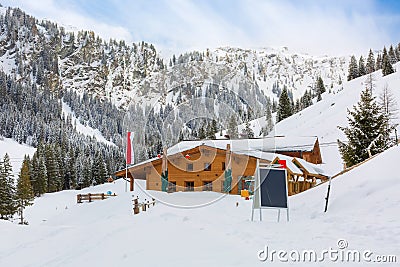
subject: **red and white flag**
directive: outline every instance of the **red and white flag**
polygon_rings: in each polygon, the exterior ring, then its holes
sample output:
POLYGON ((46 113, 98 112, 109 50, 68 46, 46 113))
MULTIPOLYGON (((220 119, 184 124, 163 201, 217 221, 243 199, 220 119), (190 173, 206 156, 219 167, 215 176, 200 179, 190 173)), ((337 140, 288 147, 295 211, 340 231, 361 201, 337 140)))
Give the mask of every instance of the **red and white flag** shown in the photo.
POLYGON ((134 163, 134 146, 133 148, 134 140, 134 132, 127 132, 127 141, 126 158, 126 164, 129 165, 134 163))

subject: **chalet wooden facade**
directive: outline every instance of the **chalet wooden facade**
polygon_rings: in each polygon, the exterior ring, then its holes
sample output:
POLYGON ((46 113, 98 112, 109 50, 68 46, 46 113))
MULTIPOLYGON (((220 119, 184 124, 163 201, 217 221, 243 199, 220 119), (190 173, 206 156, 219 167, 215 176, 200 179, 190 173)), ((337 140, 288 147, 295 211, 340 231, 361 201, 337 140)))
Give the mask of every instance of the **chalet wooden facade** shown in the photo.
POLYGON ((316 139, 313 146, 312 147, 308 146, 307 148, 298 148, 294 147, 291 149, 282 150, 276 149, 276 153, 285 155, 302 159, 306 160, 308 162, 315 164, 321 164, 322 162, 322 158, 318 140, 316 137, 316 139))
MULTIPOLYGON (((279 156, 288 162, 288 175, 289 195, 302 191, 299 186, 291 186, 291 184, 310 183, 309 185, 301 186, 301 189, 312 187, 315 183, 315 179, 311 178, 326 179, 323 174, 316 174, 310 162, 308 168, 302 166, 309 160, 316 162, 322 162, 321 155, 319 151, 318 140, 313 144, 294 148, 298 151, 291 150, 287 145, 281 152, 286 154, 293 153, 301 153, 302 158, 300 158, 296 161, 288 155, 278 154, 256 150, 254 147, 257 146, 256 142, 249 140, 241 140, 236 142, 233 140, 207 140, 203 141, 185 141, 178 144, 165 151, 161 157, 154 158, 135 165, 128 168, 128 176, 131 181, 131 190, 133 190, 133 179, 139 179, 146 180, 146 189, 163 191, 161 174, 168 170, 168 183, 167 192, 184 191, 208 191, 225 192, 224 183, 227 170, 231 170, 229 193, 234 194, 240 194, 240 191, 248 187, 248 182, 254 175, 256 168, 257 159, 265 163, 275 163, 280 159, 279 156)), ((125 177, 125 169, 115 173, 119 177, 125 177)))

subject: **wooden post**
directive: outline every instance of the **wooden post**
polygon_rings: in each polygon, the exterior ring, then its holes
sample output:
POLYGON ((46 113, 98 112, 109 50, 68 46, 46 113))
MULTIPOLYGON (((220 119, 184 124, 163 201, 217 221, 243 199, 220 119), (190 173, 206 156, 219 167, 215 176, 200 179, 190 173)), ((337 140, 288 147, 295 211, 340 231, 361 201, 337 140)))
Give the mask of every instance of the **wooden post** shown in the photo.
POLYGON ((134 179, 132 175, 130 178, 130 191, 134 191, 134 179))
POLYGON ((156 199, 152 198, 153 204, 154 207, 155 205, 155 200, 156 199))
POLYGON ((93 201, 91 199, 91 193, 88 193, 88 198, 89 202, 93 201))
POLYGON ((142 211, 144 211, 145 213, 146 209, 146 202, 143 202, 142 205, 142 211))
POLYGON ((104 200, 105 198, 104 193, 101 194, 101 199, 104 200))
POLYGON ((81 194, 78 194, 77 197, 77 203, 82 203, 81 198, 81 194))
POLYGON ((134 214, 139 214, 139 208, 138 199, 136 199, 138 198, 134 199, 134 214))

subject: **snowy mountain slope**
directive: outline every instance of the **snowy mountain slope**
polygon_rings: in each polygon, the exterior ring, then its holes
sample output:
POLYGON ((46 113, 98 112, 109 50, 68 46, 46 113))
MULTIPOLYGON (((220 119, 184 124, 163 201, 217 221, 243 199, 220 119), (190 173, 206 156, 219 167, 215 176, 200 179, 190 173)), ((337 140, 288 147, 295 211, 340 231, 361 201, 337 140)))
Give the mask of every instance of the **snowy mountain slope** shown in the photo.
POLYGON ((77 132, 82 134, 86 136, 90 136, 95 138, 98 141, 110 146, 115 146, 115 144, 114 143, 107 140, 98 129, 94 129, 90 126, 84 125, 76 118, 75 114, 68 105, 63 101, 61 101, 62 107, 62 112, 65 119, 69 116, 71 117, 71 124, 74 125, 77 132))
POLYGON ((186 83, 199 84, 216 83, 238 92, 242 82, 258 87, 270 98, 277 98, 277 93, 271 92, 273 83, 278 83, 281 89, 285 86, 292 91, 295 100, 303 95, 305 90, 313 88, 319 75, 328 87, 339 84, 345 78, 348 64, 345 57, 312 56, 293 52, 285 48, 262 48, 254 50, 227 47, 188 52, 173 58, 170 63, 163 60, 153 45, 142 42, 127 45, 124 41, 104 41, 90 31, 68 32, 63 28, 52 22, 38 20, 25 14, 19 9, 2 9, 2 15, 8 24, 2 28, 0 41, 3 46, 0 53, 1 68, 9 74, 15 74, 17 79, 29 79, 43 85, 45 80, 47 85, 55 90, 60 87, 81 92, 90 92, 101 97, 111 98, 117 106, 126 107, 133 100, 137 102, 145 102, 155 94, 159 97, 166 91, 186 83))
MULTIPOLYGON (((106 266, 159 266, 164 264, 176 266, 187 266, 188 262, 193 266, 264 266, 271 262, 259 262, 256 254, 268 244, 270 250, 315 250, 318 254, 324 249, 337 249, 337 239, 346 239, 349 249, 370 250, 374 255, 396 255, 399 260, 400 219, 397 209, 400 203, 398 192, 400 188, 400 180, 390 168, 381 168, 396 162, 400 155, 399 147, 393 147, 365 164, 333 180, 328 213, 323 212, 327 183, 300 194, 290 197, 290 222, 276 222, 277 215, 275 210, 264 210, 264 222, 253 222, 249 221, 251 210, 251 201, 245 201, 238 196, 224 195, 212 192, 199 192, 166 194, 162 192, 142 191, 138 185, 145 186, 141 180, 135 186, 134 196, 139 195, 140 199, 149 198, 148 194, 184 204, 202 201, 207 202, 221 198, 207 207, 192 209, 182 209, 168 206, 158 203, 147 212, 134 216, 131 209, 131 192, 124 193, 124 182, 120 179, 113 184, 106 184, 79 191, 66 191, 44 195, 36 200, 35 205, 25 210, 30 226, 21 226, 0 220, 0 234, 5 242, 0 242, 0 261, 1 265, 34 266, 75 266, 89 262, 93 265, 106 266), (88 192, 105 192, 109 190, 116 192, 117 197, 91 203, 75 204, 76 194, 88 192), (51 248, 52 253, 46 253, 51 248)), ((331 266, 328 258, 324 262, 314 263, 315 266, 331 266)), ((289 261, 288 266, 303 266, 307 264, 289 261)), ((349 266, 360 265, 348 262, 349 266)), ((281 262, 274 261, 274 266, 281 262)))
POLYGON ((1 138, 0 136, 0 161, 2 161, 6 152, 9 156, 12 167, 15 180, 17 178, 21 168, 24 156, 29 155, 31 159, 36 150, 36 148, 23 144, 19 144, 19 143, 11 139, 7 138, 1 138))
MULTIPOLYGON (((143 42, 129 44, 117 40, 104 41, 91 31, 69 32, 51 21, 40 21, 18 9, 3 9, 0 30, 0 67, 15 80, 28 84, 35 84, 39 91, 47 89, 58 97, 67 91, 76 92, 81 96, 87 94, 95 96, 98 101, 109 100, 123 111, 128 108, 138 121, 148 123, 142 127, 146 132, 136 134, 145 135, 146 145, 137 144, 135 154, 144 156, 138 160, 146 160, 149 154, 156 154, 160 151, 149 151, 148 147, 158 147, 161 134, 168 136, 166 146, 174 145, 179 139, 199 138, 200 128, 206 128, 212 119, 216 120, 218 128, 225 129, 231 114, 238 114, 238 121, 262 117, 265 113, 266 107, 271 105, 277 100, 281 90, 286 86, 295 100, 303 95, 305 91, 313 89, 317 78, 321 76, 328 90, 333 86, 338 86, 346 75, 347 59, 342 57, 319 57, 296 53, 284 48, 262 48, 254 50, 226 47, 201 51, 193 51, 173 56, 169 62, 161 58, 154 45, 143 42), (209 102, 205 106, 204 97, 209 102), (196 105, 190 102, 198 100, 196 105)), ((87 123, 98 129, 107 140, 111 140, 119 147, 122 142, 122 128, 115 120, 122 121, 123 114, 111 118, 96 116, 96 122, 89 121, 93 116, 87 112, 83 124, 87 123), (110 120, 114 120, 114 127, 105 124, 111 124, 110 120)), ((124 125, 128 131, 135 130, 136 124, 132 127, 124 125)), ((93 112, 101 112, 99 108, 93 108, 93 112)))
MULTIPOLYGON (((337 146, 337 139, 344 141, 345 136, 342 131, 337 128, 337 126, 347 126, 347 110, 352 108, 359 101, 361 91, 365 89, 368 75, 344 82, 341 86, 334 86, 333 93, 323 93, 322 100, 307 108, 276 124, 270 135, 318 136, 324 163, 324 169, 333 175, 343 169, 343 164, 337 146)), ((382 70, 377 71, 372 74, 374 81, 375 88, 373 94, 378 100, 383 89, 386 85, 393 95, 397 103, 397 107, 400 108, 400 64, 398 63, 393 66, 397 71, 389 76, 382 77, 382 70)), ((249 122, 257 138, 262 128, 266 125, 265 116, 249 122)), ((245 127, 243 123, 238 128, 240 132, 245 127)), ((398 126, 396 131, 400 132, 400 126, 398 126)), ((273 114, 274 119, 277 115, 273 114)))

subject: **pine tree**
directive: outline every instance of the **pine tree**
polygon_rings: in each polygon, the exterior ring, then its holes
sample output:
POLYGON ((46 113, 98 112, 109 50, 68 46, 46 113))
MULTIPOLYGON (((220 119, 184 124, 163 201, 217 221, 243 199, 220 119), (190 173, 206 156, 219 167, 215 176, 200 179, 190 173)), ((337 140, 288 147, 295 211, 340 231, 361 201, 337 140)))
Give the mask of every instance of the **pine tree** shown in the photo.
POLYGON ((284 88, 279 99, 279 102, 277 110, 277 122, 278 122, 292 115, 293 114, 293 110, 291 102, 288 95, 287 90, 288 89, 284 88))
POLYGON ((46 145, 45 148, 45 156, 47 175, 47 192, 55 192, 60 190, 62 186, 62 184, 60 180, 60 177, 59 164, 57 159, 52 145, 46 145))
POLYGON ((96 184, 100 184, 104 183, 107 179, 107 170, 106 170, 104 161, 102 156, 99 152, 95 158, 94 165, 92 170, 93 174, 93 179, 96 184))
POLYGON ((390 58, 387 52, 385 47, 383 51, 382 62, 382 72, 383 76, 385 76, 394 73, 394 71, 391 63, 390 62, 390 58))
POLYGON ((204 124, 202 124, 199 129, 198 132, 198 137, 201 141, 202 140, 206 138, 206 132, 204 128, 204 124))
POLYGON ((237 120, 235 116, 233 114, 230 118, 228 125, 228 127, 227 134, 228 134, 230 139, 234 139, 238 137, 238 129, 237 120))
POLYGON ((326 91, 326 87, 325 89, 324 83, 321 77, 319 76, 317 80, 316 89, 317 95, 320 94, 325 93, 326 91))
POLYGON ((271 110, 273 113, 277 111, 277 107, 278 105, 275 99, 274 98, 272 102, 272 106, 271 110))
POLYGON ((348 72, 348 75, 347 80, 349 81, 358 77, 359 77, 358 66, 357 61, 354 55, 353 55, 350 60, 348 72))
POLYGON ((395 64, 398 60, 395 52, 392 45, 391 45, 389 49, 388 55, 389 57, 389 61, 391 64, 395 64))
POLYGON ((266 128, 265 135, 266 135, 273 129, 274 125, 273 121, 272 114, 271 110, 270 105, 268 105, 266 111, 266 128))
POLYGON ((216 139, 215 135, 218 131, 217 127, 217 123, 215 119, 213 119, 207 128, 207 137, 205 138, 210 139, 216 139))
POLYGON ((23 210, 28 206, 32 205, 34 203, 32 203, 34 199, 34 195, 32 187, 30 180, 30 162, 29 157, 25 156, 21 169, 19 177, 17 181, 16 200, 18 212, 20 216, 20 224, 25 224, 23 217, 23 210))
POLYGON ((376 61, 375 70, 383 69, 382 68, 382 58, 381 54, 378 54, 376 61))
POLYGON ((254 131, 251 129, 249 121, 248 120, 245 122, 245 126, 242 130, 241 137, 244 138, 254 138, 254 131))
POLYGON ((349 127, 337 127, 343 131, 347 138, 347 143, 338 140, 339 148, 342 158, 348 167, 352 166, 369 158, 369 154, 374 155, 383 151, 390 146, 390 140, 389 138, 390 130, 387 116, 381 111, 382 109, 376 102, 369 89, 365 89, 361 94, 361 99, 353 109, 348 111, 348 117, 349 127))
POLYGON ((0 160, 0 219, 7 219, 11 217, 16 211, 14 177, 13 179, 12 168, 10 163, 10 159, 7 153, 5 155, 2 162, 0 160))
POLYGON ((360 55, 358 70, 359 71, 358 75, 361 76, 365 75, 367 73, 366 70, 365 64, 364 62, 364 58, 361 56, 360 55))
POLYGON ((366 69, 366 73, 369 74, 375 71, 375 60, 374 55, 371 49, 369 51, 368 59, 367 57, 366 69))

